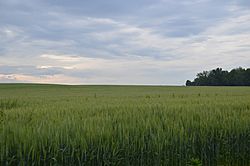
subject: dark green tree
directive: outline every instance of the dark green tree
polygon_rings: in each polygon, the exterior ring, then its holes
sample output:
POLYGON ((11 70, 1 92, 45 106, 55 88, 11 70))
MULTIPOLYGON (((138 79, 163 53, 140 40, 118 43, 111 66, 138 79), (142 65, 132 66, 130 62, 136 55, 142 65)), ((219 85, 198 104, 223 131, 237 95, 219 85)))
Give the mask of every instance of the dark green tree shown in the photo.
POLYGON ((226 71, 221 68, 214 69, 210 71, 204 71, 200 73, 199 72, 194 80, 194 81, 187 80, 186 82, 186 86, 250 86, 250 68, 246 69, 240 67, 238 68, 232 69, 230 72, 226 71))

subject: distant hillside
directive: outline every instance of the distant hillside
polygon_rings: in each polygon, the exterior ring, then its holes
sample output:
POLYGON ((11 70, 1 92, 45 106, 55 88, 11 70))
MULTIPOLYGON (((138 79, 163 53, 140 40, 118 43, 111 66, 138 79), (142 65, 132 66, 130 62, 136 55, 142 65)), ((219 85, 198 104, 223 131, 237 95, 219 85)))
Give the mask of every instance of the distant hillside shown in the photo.
POLYGON ((195 77, 194 81, 187 80, 186 82, 186 86, 250 86, 250 68, 245 69, 240 67, 239 68, 231 69, 233 70, 229 71, 224 70, 221 68, 214 69, 210 71, 204 71, 200 73, 198 73, 196 79, 195 77))

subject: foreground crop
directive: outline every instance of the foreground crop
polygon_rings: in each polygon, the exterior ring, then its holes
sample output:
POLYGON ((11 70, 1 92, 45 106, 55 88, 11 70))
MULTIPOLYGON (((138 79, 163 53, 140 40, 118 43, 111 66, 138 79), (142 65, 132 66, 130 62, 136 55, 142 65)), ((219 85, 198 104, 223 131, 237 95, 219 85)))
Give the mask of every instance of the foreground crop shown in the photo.
POLYGON ((0 165, 110 165, 192 165, 197 164, 202 165, 250 165, 250 88, 244 87, 239 88, 235 87, 157 87, 129 86, 61 86, 39 85, 0 85, 0 165))

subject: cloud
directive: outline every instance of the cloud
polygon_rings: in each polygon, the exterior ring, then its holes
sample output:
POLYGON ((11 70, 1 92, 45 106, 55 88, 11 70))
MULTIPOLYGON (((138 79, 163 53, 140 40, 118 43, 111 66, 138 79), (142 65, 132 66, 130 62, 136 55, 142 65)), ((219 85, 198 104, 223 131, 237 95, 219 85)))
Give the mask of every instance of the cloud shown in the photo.
POLYGON ((244 0, 236 1, 229 1, 197 0, 193 1, 151 0, 126 1, 116 0, 100 1, 102 0, 84 1, 77 0, 73 2, 64 0, 60 1, 35 1, 25 0, 21 2, 16 0, 9 1, 0 1, 0 15, 3 16, 0 22, 0 74, 2 74, 0 82, 13 81, 49 82, 60 83, 64 80, 68 83, 77 83, 138 84, 184 84, 186 79, 192 79, 197 72, 217 67, 228 69, 240 66, 249 68, 250 38, 250 3, 244 0))
POLYGON ((44 68, 30 65, 31 66, 18 65, 20 66, 18 66, 0 65, 0 68, 1 74, 9 75, 14 74, 19 74, 35 76, 47 76, 51 75, 62 74, 66 69, 62 67, 51 66, 49 67, 44 68))
POLYGON ((16 74, 6 75, 0 74, 0 81, 3 82, 15 82, 28 83, 26 82, 33 83, 47 83, 51 84, 55 83, 60 84, 80 84, 81 82, 77 78, 64 76, 65 75, 44 76, 32 76, 28 75, 16 74))
POLYGON ((66 62, 75 62, 80 60, 80 57, 78 56, 61 55, 44 54, 39 57, 44 58, 46 58, 59 61, 66 62))

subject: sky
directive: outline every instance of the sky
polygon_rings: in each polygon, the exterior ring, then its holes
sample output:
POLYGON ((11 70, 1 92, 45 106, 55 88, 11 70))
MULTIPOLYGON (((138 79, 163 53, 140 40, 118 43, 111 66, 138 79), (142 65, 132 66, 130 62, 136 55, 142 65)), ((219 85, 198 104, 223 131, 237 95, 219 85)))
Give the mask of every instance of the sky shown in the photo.
POLYGON ((187 79, 193 80, 197 73, 219 67, 229 70, 240 66, 246 68, 250 67, 250 0, 122 0, 0 0, 0 83, 45 83, 68 84, 134 84, 157 85, 184 85, 187 79))

